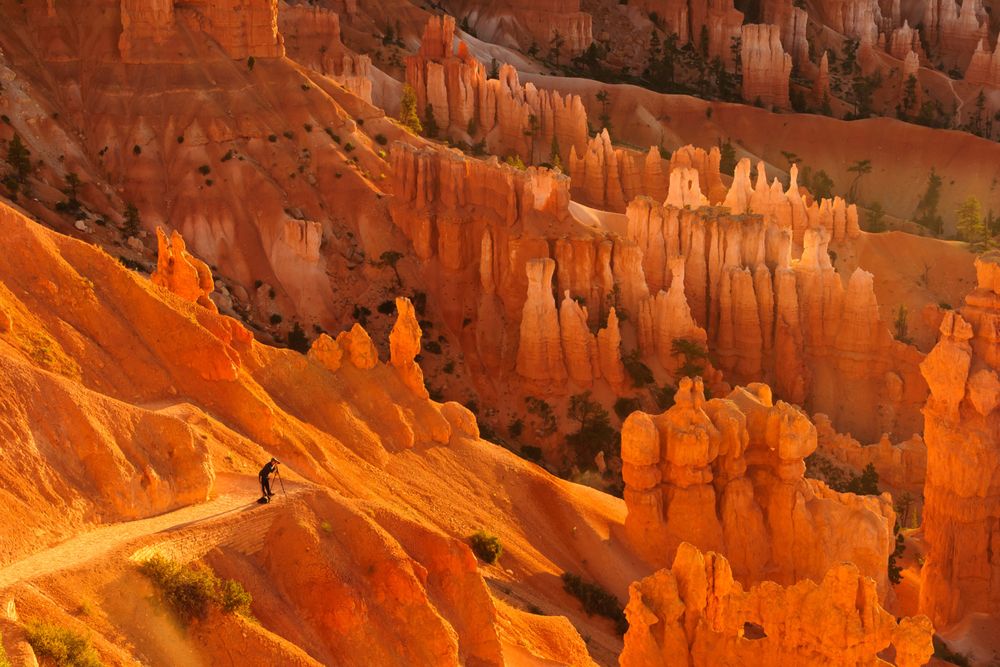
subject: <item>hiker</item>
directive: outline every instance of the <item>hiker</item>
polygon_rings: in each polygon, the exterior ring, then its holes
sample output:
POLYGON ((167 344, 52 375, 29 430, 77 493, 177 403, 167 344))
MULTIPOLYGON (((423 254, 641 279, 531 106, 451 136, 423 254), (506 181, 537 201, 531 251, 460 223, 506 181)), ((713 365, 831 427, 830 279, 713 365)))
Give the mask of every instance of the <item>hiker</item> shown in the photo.
POLYGON ((279 473, 277 467, 280 463, 276 458, 272 457, 259 472, 259 479, 263 496, 259 502, 269 502, 270 498, 273 494, 270 487, 270 475, 279 473))

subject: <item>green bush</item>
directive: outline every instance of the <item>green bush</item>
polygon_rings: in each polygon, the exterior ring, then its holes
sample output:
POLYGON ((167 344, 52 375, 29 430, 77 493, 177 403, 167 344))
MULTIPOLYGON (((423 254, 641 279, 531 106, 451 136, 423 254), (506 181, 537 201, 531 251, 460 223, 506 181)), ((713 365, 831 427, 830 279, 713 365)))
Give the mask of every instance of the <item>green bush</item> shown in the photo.
POLYGON ((578 575, 566 571, 562 576, 564 590, 578 599, 582 603, 584 610, 589 616, 598 615, 611 619, 615 624, 617 634, 623 635, 628 627, 627 621, 620 603, 616 597, 598 585, 584 580, 578 575))
POLYGON ((969 656, 953 650, 939 637, 936 634, 933 639, 934 652, 932 656, 960 667, 970 667, 971 661, 969 656))
POLYGON ((386 136, 380 133, 375 135, 374 139, 379 145, 384 146, 389 142, 386 136))
POLYGON ((639 350, 634 350, 630 353, 624 355, 622 360, 626 371, 629 375, 634 386, 638 388, 644 387, 654 382, 654 377, 650 368, 639 359, 639 350))
POLYGON ((160 591, 166 603, 180 620, 185 623, 205 617, 210 607, 214 605, 229 613, 237 613, 249 616, 252 597, 239 583, 233 580, 222 580, 209 568, 199 565, 184 565, 158 555, 142 563, 139 568, 140 572, 149 578, 160 591))
POLYGON ((624 397, 620 397, 615 401, 614 410, 620 419, 624 420, 633 412, 639 410, 641 406, 639 399, 634 397, 630 398, 624 397))
MULTIPOLYGON (((103 667, 103 663, 87 638, 73 631, 54 624, 43 622, 35 622, 28 625, 26 629, 27 640, 38 657, 50 659, 58 667, 103 667)), ((5 656, 2 661, 7 662, 5 656)))
POLYGON ((501 543, 499 537, 480 530, 475 533, 469 538, 471 547, 477 558, 489 564, 495 564, 504 551, 501 543))

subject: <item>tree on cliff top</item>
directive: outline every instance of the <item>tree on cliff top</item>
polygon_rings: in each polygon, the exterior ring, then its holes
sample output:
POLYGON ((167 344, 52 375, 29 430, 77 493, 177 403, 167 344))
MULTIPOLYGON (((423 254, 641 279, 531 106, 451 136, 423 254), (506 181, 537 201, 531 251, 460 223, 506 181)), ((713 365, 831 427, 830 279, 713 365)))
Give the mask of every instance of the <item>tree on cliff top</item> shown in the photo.
POLYGON ((421 134, 424 130, 417 111, 417 101, 415 92, 409 84, 404 85, 401 103, 399 119, 402 125, 415 134, 421 134))

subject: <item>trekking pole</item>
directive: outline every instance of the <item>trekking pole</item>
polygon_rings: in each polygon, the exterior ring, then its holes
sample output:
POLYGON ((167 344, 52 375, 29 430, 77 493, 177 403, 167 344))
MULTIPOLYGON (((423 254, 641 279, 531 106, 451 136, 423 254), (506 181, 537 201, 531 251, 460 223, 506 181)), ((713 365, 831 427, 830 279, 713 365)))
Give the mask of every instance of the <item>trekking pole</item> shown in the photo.
POLYGON ((283 480, 280 474, 280 471, 276 471, 276 476, 282 489, 283 495, 286 499, 287 501, 287 493, 283 484, 283 480))

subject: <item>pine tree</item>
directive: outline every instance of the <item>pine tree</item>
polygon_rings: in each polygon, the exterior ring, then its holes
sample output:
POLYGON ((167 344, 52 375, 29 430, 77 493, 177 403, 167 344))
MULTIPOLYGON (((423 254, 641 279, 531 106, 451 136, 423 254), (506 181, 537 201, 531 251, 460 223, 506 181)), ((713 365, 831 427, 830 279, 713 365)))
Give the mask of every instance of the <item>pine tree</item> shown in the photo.
POLYGON ((412 87, 408 85, 404 85, 401 103, 400 114, 399 119, 402 125, 415 134, 421 134, 424 130, 417 111, 417 101, 415 92, 412 87))
POLYGON ((437 138, 439 131, 439 127, 436 120, 432 104, 428 103, 425 108, 425 121, 423 127, 425 136, 432 138, 437 138))
POLYGON ((983 221, 980 201, 975 196, 969 196, 960 206, 957 212, 957 218, 956 227, 960 238, 971 243, 983 242, 987 236, 987 228, 983 221))
POLYGON ((561 159, 560 150, 558 139, 554 134, 553 137, 550 152, 550 162, 554 170, 563 171, 563 164, 561 159))

